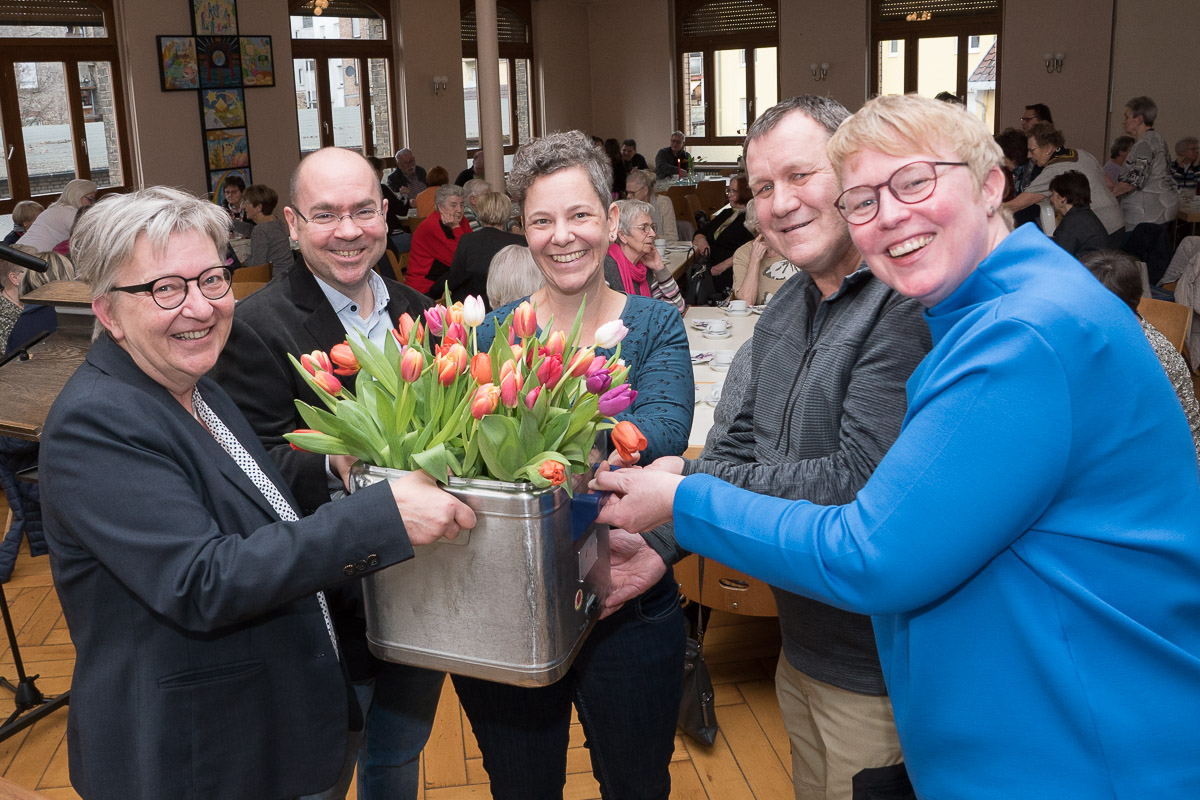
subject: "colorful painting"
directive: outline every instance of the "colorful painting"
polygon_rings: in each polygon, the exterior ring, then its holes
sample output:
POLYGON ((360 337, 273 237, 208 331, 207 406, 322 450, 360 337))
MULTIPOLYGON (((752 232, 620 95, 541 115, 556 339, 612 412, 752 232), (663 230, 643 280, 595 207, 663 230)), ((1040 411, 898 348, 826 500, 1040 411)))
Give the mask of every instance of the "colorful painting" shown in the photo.
POLYGON ((275 85, 271 39, 270 35, 256 37, 240 37, 242 80, 243 85, 250 87, 269 87, 275 85))
POLYGON ((240 58, 240 48, 237 36, 197 36, 196 41, 196 52, 200 86, 205 88, 216 87, 236 87, 241 85, 242 81, 240 58))
POLYGON ((250 168, 238 168, 236 169, 222 170, 209 172, 209 187, 211 202, 218 205, 224 205, 224 183, 231 176, 240 176, 247 186, 252 184, 250 168))
POLYGON ((191 36, 158 36, 157 41, 160 54, 160 73, 161 83, 163 91, 198 89, 199 85, 199 77, 195 38, 191 36))
POLYGON ((249 166, 249 158, 246 128, 235 128, 233 129, 223 129, 205 132, 209 171, 223 170, 249 166))
POLYGON ((237 12, 235 0, 192 0, 193 32, 197 35, 237 35, 238 31, 237 22, 237 12))
POLYGON ((246 127, 246 119, 243 89, 202 89, 199 94, 205 130, 242 127, 246 127))

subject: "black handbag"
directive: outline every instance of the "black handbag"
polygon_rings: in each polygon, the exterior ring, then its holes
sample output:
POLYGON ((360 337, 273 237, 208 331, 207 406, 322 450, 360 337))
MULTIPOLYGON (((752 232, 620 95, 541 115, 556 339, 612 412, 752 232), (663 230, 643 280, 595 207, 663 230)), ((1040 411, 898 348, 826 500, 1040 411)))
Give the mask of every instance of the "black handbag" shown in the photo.
POLYGON ((704 630, 704 609, 701 602, 704 567, 704 557, 698 557, 699 589, 698 593, 696 633, 695 638, 689 637, 686 641, 683 680, 683 691, 678 720, 678 725, 682 731, 696 741, 709 746, 714 744, 719 728, 715 713, 715 698, 713 684, 702 653, 702 645, 704 630))
POLYGON ((685 303, 690 306, 709 305, 716 299, 717 293, 712 275, 709 269, 709 253, 698 255, 691 251, 692 261, 687 273, 687 282, 684 293, 685 303))

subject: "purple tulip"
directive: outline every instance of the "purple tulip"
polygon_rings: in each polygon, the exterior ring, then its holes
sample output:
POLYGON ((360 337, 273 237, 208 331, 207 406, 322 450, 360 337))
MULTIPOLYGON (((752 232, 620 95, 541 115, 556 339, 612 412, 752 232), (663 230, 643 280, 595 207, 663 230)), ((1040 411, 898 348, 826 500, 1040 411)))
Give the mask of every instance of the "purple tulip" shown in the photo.
POLYGON ((606 371, 600 371, 590 375, 586 380, 586 386, 588 391, 593 394, 602 394, 610 388, 612 383, 611 375, 606 371))
POLYGON ((598 410, 600 414, 611 417, 627 409, 636 398, 637 392, 631 389, 628 384, 623 383, 601 395, 598 404, 598 410))

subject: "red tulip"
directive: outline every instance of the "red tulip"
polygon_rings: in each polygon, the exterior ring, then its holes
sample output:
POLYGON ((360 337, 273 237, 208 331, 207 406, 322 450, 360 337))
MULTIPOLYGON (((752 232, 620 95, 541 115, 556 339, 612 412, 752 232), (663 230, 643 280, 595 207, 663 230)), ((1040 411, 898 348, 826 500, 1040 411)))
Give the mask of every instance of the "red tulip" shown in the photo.
POLYGON ((310 374, 315 376, 319 371, 332 372, 333 367, 328 355, 324 352, 319 350, 315 350, 310 353, 301 355, 300 360, 301 364, 310 374))
MULTIPOLYGON (((321 433, 322 432, 311 429, 297 429, 292 433, 309 434, 321 433)), ((289 442, 290 447, 294 450, 301 452, 309 452, 298 446, 295 443, 289 442)))
POLYGON ((359 372, 360 366, 351 348, 348 343, 344 342, 333 346, 328 354, 335 367, 333 371, 336 375, 351 376, 359 372))
POLYGON ((415 347, 410 346, 405 349, 401 358, 401 363, 400 367, 402 379, 410 384, 418 379, 424 368, 424 360, 423 355, 419 349, 415 347))
POLYGON ((470 373, 477 383, 481 385, 492 382, 492 369, 490 359, 487 353, 478 353, 470 359, 470 373))
POLYGON ((500 400, 501 390, 492 383, 485 383, 478 387, 470 407, 471 414, 477 420, 481 419, 484 415, 492 413, 497 409, 500 400))
POLYGON ((537 320, 535 307, 527 301, 524 301, 515 309, 513 319, 513 329, 518 337, 525 339, 532 337, 537 333, 537 320))
POLYGON ((330 395, 337 396, 342 390, 342 384, 334 375, 328 372, 318 372, 312 376, 313 382, 330 395))
POLYGON ((564 465, 557 461, 547 458, 539 468, 539 473, 542 477, 547 479, 553 486, 561 485, 566 479, 566 474, 564 465))
POLYGON ((563 376, 563 363, 561 355, 552 355, 542 361, 537 370, 537 375, 539 382, 548 388, 553 390, 563 376))
POLYGON ((645 437, 635 424, 627 420, 623 420, 618 422, 611 432, 610 437, 618 455, 625 464, 629 465, 633 463, 633 454, 643 452, 647 446, 647 441, 645 437))
POLYGON ((525 403, 527 407, 532 410, 542 390, 542 386, 535 386, 526 394, 525 403))
POLYGON ((506 374, 502 372, 500 387, 500 399, 502 404, 508 408, 515 408, 518 404, 520 384, 514 370, 506 374))

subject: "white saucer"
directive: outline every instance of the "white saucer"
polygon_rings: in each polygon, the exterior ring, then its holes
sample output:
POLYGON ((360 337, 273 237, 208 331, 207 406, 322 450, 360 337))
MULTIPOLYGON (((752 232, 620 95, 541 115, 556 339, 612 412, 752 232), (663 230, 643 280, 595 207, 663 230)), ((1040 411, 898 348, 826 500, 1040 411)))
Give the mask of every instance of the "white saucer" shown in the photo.
POLYGON ((706 338, 713 339, 724 339, 732 337, 732 332, 727 329, 724 333, 720 334, 715 333, 705 330, 702 335, 706 338))
POLYGON ((709 368, 715 371, 720 372, 726 372, 730 368, 730 364, 718 364, 714 362, 709 363, 709 368))
POLYGON ((751 313, 749 308, 741 311, 732 310, 727 308, 724 309, 724 313, 730 316, 742 317, 747 316, 751 313))

